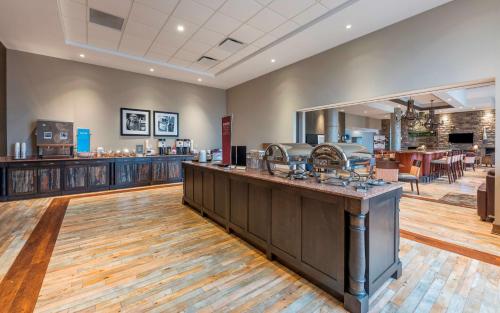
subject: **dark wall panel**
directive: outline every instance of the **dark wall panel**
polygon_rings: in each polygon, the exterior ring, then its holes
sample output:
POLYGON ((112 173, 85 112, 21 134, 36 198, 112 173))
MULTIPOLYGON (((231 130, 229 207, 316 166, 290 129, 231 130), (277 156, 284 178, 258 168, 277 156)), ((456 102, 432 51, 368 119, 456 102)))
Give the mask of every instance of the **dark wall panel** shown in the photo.
POLYGON ((6 57, 7 53, 6 48, 0 41, 0 155, 5 156, 7 152, 7 132, 6 125, 7 121, 6 114, 6 57))

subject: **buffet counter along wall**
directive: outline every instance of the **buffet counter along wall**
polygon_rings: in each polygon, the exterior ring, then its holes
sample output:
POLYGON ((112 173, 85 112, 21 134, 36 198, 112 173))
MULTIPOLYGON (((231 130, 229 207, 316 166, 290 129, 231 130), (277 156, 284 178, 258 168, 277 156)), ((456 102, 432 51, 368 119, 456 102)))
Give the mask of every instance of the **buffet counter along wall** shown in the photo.
POLYGON ((90 192, 171 183, 178 183, 183 181, 182 162, 193 159, 191 155, 161 155, 163 156, 100 158, 90 158, 42 159, 34 158, 23 160, 15 160, 6 157, 0 158, 0 200, 4 201, 90 192))

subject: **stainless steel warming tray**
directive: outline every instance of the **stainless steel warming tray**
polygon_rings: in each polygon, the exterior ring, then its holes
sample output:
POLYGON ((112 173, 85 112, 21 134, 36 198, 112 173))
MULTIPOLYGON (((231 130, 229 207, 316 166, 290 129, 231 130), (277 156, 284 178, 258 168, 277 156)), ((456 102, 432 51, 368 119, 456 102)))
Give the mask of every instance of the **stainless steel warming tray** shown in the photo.
POLYGON ((286 143, 282 143, 280 144, 270 144, 267 148, 264 156, 267 168, 271 175, 282 174, 291 179, 303 179, 307 177, 306 170, 306 165, 313 147, 308 144, 286 143))
POLYGON ((318 182, 328 182, 337 185, 346 186, 352 181, 358 181, 361 176, 371 177, 373 173, 373 157, 364 146, 358 144, 338 143, 325 143, 317 146, 312 150, 309 161, 313 167, 313 175, 317 178, 318 182), (355 170, 364 168, 368 170, 365 173, 361 174, 355 170))

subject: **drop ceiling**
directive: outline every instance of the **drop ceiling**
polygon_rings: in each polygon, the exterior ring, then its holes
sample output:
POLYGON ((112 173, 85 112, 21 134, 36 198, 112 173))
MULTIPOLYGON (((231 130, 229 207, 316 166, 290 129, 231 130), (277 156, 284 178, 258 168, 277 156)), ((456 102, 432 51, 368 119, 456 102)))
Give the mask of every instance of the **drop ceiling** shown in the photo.
POLYGON ((0 39, 8 48, 99 65, 167 78, 226 89, 405 19, 443 4, 451 0, 223 0, 1 0, 0 5, 0 39), (91 8, 123 21, 123 26, 116 29, 89 22, 91 8), (227 37, 235 40, 242 45, 220 45, 227 37), (199 60, 204 56, 216 61, 199 60), (353 25, 349 30, 345 25, 353 25))

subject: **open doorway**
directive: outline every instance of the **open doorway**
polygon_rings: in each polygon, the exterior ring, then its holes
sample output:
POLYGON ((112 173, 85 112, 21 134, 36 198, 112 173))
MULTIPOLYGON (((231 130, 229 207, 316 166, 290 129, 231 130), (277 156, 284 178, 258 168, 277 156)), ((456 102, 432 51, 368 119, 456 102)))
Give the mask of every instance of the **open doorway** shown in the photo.
POLYGON ((297 142, 305 142, 313 145, 324 142, 344 142, 361 144, 374 154, 376 161, 375 175, 385 181, 403 183, 403 198, 401 202, 401 228, 412 236, 419 236, 483 252, 494 258, 500 258, 500 241, 498 236, 491 234, 492 222, 494 218, 494 206, 495 122, 497 115, 495 111, 495 84, 493 80, 450 87, 443 87, 416 92, 410 92, 357 103, 345 103, 303 110, 297 113, 297 142))

